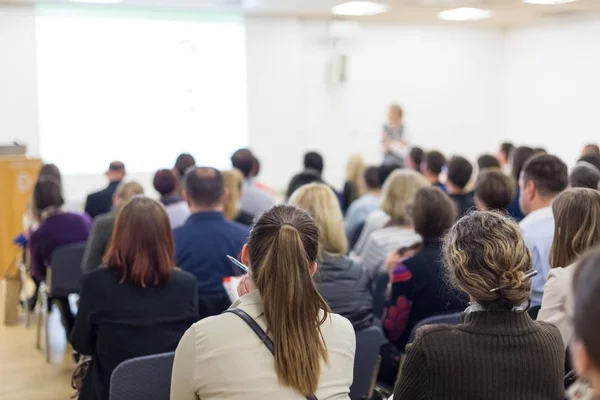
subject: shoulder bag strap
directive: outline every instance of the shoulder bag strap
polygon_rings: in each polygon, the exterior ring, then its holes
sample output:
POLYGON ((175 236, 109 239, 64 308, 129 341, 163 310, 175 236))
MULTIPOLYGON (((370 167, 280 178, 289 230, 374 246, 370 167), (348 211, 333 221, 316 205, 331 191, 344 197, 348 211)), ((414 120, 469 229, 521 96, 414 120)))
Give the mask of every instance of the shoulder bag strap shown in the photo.
MULTIPOLYGON (((265 333, 263 329, 259 326, 257 322, 244 311, 238 308, 235 308, 224 311, 226 312, 234 314, 241 318, 254 332, 261 340, 272 354, 274 354, 274 346, 272 341, 265 333)), ((314 396, 306 396, 306 400, 319 400, 314 396)))

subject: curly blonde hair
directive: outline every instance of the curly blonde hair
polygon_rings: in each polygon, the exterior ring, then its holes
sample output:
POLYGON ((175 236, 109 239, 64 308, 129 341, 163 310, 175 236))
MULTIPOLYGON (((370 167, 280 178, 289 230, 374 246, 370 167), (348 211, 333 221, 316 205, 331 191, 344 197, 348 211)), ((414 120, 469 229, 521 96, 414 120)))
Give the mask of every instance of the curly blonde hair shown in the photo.
POLYGON ((473 299, 488 309, 511 309, 528 301, 531 293, 531 280, 524 277, 533 267, 532 256, 523 239, 519 227, 515 221, 499 212, 487 211, 476 211, 462 218, 451 228, 444 239, 443 250, 446 270, 452 285, 466 292, 473 299), (496 288, 504 289, 492 292, 496 288))

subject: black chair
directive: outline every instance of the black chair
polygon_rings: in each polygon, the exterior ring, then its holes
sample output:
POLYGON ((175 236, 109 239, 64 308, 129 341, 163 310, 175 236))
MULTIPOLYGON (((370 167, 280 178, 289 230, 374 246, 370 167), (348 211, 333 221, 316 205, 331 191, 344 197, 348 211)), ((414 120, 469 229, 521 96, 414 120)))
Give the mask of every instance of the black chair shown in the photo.
POLYGON ((533 320, 536 320, 540 310, 541 310, 541 306, 532 306, 534 307, 530 307, 527 311, 530 316, 533 320))
POLYGON ((367 399, 371 397, 376 381, 379 370, 380 359, 379 354, 381 346, 386 342, 382 329, 376 325, 358 331, 356 331, 356 350, 354 364, 354 370, 353 383, 350 389, 350 400, 356 400, 367 399))
POLYGON ((383 312, 385 305, 386 301, 385 297, 387 288, 389 281, 389 277, 387 273, 378 275, 374 278, 373 299, 373 314, 378 318, 382 318, 383 312))
POLYGON ((170 394, 171 378, 175 352, 166 353, 146 356, 135 358, 122 362, 113 372, 111 376, 109 400, 170 400, 170 394))
POLYGON ((457 325, 462 323, 462 312, 452 313, 439 315, 430 317, 423 320, 418 323, 413 329, 410 334, 408 343, 414 342, 416 335, 417 330, 421 327, 427 325, 443 324, 452 325, 457 325))

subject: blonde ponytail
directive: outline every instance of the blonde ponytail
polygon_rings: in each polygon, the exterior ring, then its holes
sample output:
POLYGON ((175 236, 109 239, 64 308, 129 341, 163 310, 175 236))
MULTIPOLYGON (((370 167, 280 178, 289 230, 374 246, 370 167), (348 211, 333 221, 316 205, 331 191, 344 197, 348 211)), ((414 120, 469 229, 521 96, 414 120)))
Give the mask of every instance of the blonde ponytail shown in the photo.
POLYGON ((293 388, 305 396, 311 396, 317 391, 321 369, 321 360, 328 364, 328 352, 319 326, 325 322, 329 308, 315 287, 311 274, 311 268, 317 257, 318 251, 318 228, 306 211, 290 206, 277 206, 263 214, 254 227, 249 240, 250 262, 256 285, 264 299, 264 311, 268 326, 267 333, 273 340, 275 351, 275 369, 280 383, 293 388))

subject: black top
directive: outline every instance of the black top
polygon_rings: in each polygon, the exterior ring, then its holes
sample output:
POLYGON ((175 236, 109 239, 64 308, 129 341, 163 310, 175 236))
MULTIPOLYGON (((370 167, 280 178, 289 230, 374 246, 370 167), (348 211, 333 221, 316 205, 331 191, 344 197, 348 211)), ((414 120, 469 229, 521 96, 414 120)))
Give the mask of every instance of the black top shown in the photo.
POLYGON ((315 283, 322 297, 326 300, 332 311, 348 319, 353 325, 356 331, 371 326, 373 322, 373 302, 368 275, 363 265, 345 256, 324 256, 314 277, 315 283))
POLYGON ((449 194, 449 195, 455 203, 457 207, 458 215, 458 219, 465 215, 470 211, 475 210, 474 193, 472 192, 468 192, 463 194, 449 194))
POLYGON ((174 351, 186 330, 197 321, 197 300, 196 279, 188 273, 178 270, 174 270, 170 281, 165 284, 143 288, 127 281, 120 283, 120 277, 116 271, 105 267, 101 267, 85 275, 82 280, 79 309, 71 336, 71 341, 75 350, 81 354, 92 355, 93 359, 79 398, 83 400, 95 399, 100 400, 108 400, 110 377, 114 369, 125 360, 141 356, 174 351))
POLYGON ((93 270, 100 266, 103 262, 103 258, 110 242, 116 219, 116 212, 112 211, 108 213, 100 215, 94 219, 91 233, 88 239, 84 256, 82 263, 82 268, 85 273, 93 270))
POLYGON ((85 207, 85 212, 93 218, 101 214, 107 213, 111 210, 112 206, 112 199, 115 192, 117 188, 121 181, 110 182, 110 183, 106 188, 100 191, 91 194, 87 196, 85 207))
POLYGON ((345 214, 349 207, 354 201, 358 199, 358 189, 354 183, 347 180, 344 185, 342 196, 342 205, 341 203, 343 213, 345 214))
POLYGON ((240 210, 238 216, 236 217, 235 222, 242 224, 246 226, 252 226, 254 221, 254 217, 252 214, 242 210, 240 210))

